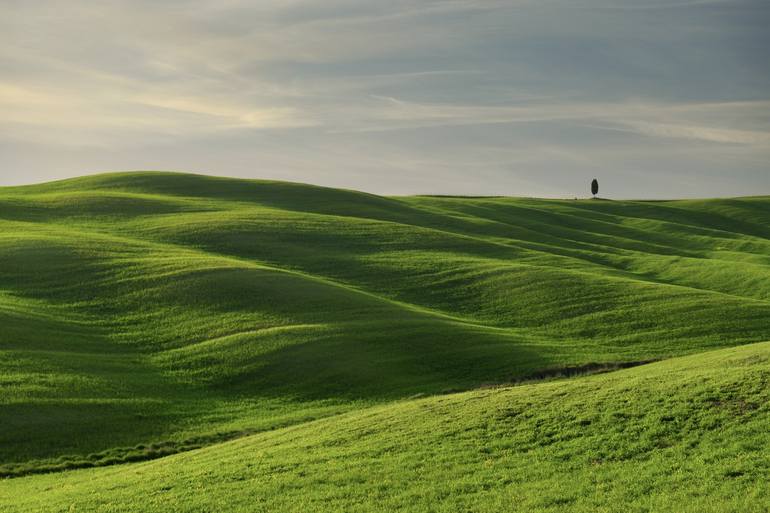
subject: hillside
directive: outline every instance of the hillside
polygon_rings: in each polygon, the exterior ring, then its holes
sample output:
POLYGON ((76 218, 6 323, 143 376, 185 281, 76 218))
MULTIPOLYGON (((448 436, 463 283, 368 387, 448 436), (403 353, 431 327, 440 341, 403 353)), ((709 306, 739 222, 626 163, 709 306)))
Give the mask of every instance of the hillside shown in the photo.
POLYGON ((770 431, 770 342, 674 359, 599 376, 477 391, 394 403, 262 434, 149 462, 0 481, 0 505, 8 512, 87 511, 236 511, 436 511, 619 512, 654 511, 763 513, 770 501, 767 477, 770 472, 770 431))
POLYGON ((292 183, 238 180, 169 173, 119 173, 0 190, 0 474, 8 476, 153 458, 342 413, 354 415, 420 394, 435 395, 578 369, 638 363, 770 340, 770 197, 655 202, 546 200, 519 198, 386 197, 292 183))

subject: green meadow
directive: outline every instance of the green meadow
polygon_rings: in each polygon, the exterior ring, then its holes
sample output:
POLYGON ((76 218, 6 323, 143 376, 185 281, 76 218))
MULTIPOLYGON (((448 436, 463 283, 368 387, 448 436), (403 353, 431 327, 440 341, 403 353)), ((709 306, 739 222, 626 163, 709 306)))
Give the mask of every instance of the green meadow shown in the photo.
POLYGON ((186 174, 141 172, 98 175, 38 185, 0 189, 0 511, 616 511, 767 512, 770 505, 770 197, 674 201, 557 200, 499 197, 388 197, 293 183, 217 178, 186 174))

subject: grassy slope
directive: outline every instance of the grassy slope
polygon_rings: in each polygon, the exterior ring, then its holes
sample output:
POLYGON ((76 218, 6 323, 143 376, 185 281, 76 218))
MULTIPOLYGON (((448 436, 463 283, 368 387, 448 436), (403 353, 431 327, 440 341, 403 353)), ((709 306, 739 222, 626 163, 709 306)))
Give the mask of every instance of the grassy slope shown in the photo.
POLYGON ((770 339, 770 200, 766 198, 670 202, 563 201, 503 198, 388 198, 305 185, 151 173, 101 175, 35 186, 0 189, 0 418, 0 470, 14 471, 143 457, 146 444, 166 442, 153 451, 174 451, 421 393, 436 393, 509 380, 543 369, 594 362, 645 360, 770 339))
POLYGON ((770 474, 770 342, 683 357, 603 375, 462 393, 394 403, 262 434, 149 462, 0 481, 0 504, 8 512, 119 511, 414 511, 639 512, 654 511, 764 513, 770 501, 767 479, 770 474))

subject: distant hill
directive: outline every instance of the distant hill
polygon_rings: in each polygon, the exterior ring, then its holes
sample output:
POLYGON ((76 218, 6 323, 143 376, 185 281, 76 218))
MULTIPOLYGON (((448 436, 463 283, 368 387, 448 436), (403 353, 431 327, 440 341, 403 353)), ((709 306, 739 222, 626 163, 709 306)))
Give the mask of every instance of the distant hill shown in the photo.
POLYGON ((345 412, 351 412, 418 395, 444 394, 578 369, 637 363, 770 340, 770 197, 676 201, 585 201, 495 197, 390 197, 284 182, 228 179, 186 174, 142 172, 98 175, 32 186, 0 188, 0 474, 8 476, 149 459, 345 412))

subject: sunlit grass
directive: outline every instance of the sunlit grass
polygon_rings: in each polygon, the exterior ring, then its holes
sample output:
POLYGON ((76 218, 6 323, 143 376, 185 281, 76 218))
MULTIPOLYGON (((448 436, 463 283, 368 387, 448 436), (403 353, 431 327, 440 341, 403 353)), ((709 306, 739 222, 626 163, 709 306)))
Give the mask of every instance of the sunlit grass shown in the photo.
MULTIPOLYGON (((369 418, 365 411, 418 395, 440 395, 593 363, 645 361, 770 340, 770 200, 766 198, 664 202, 570 201, 507 198, 385 197, 298 184, 235 180, 176 174, 128 173, 83 178, 36 186, 0 188, 0 474, 14 475, 150 459, 343 413, 369 418)), ((463 508, 462 498, 444 509, 463 508)), ((430 479, 455 479, 437 474, 430 479)))
POLYGON ((248 437, 152 462, 15 479, 0 484, 0 504, 13 505, 12 511, 57 511, 71 508, 84 511, 376 511, 468 511, 589 512, 600 511, 763 512, 770 500, 767 484, 770 410, 770 342, 681 358, 602 375, 404 401, 248 437))

